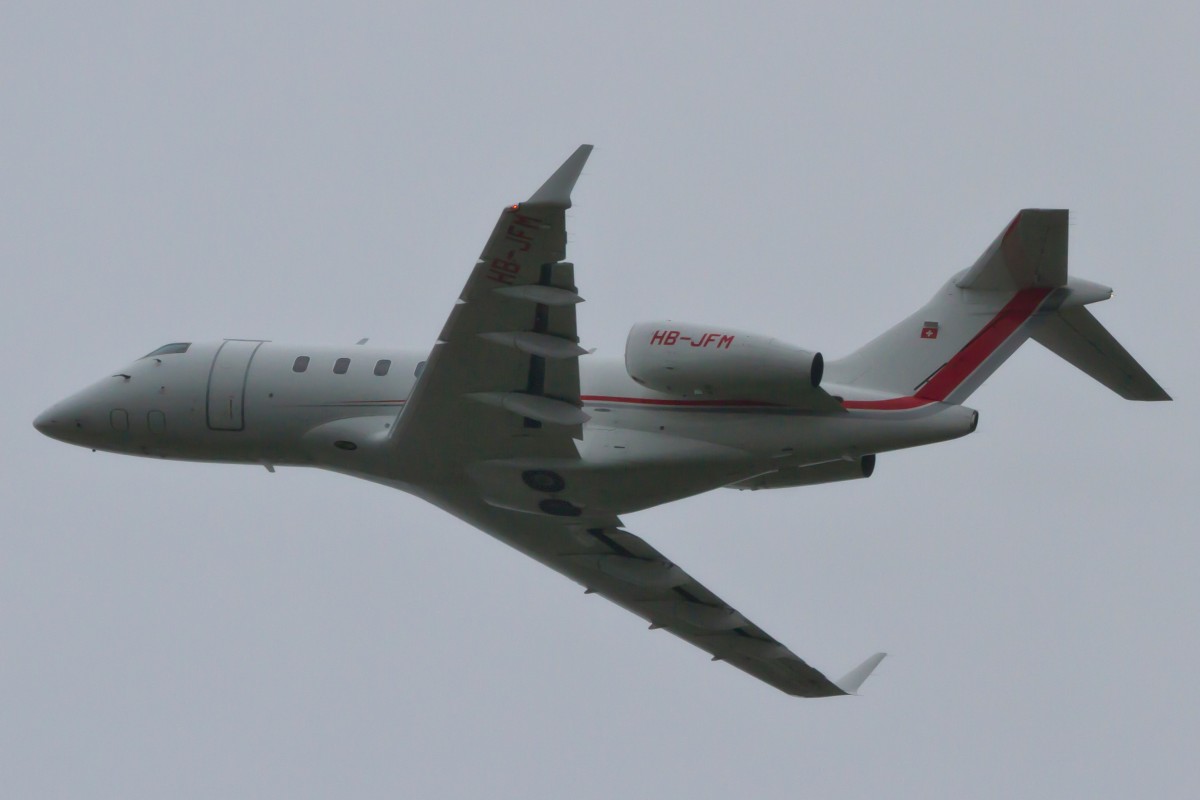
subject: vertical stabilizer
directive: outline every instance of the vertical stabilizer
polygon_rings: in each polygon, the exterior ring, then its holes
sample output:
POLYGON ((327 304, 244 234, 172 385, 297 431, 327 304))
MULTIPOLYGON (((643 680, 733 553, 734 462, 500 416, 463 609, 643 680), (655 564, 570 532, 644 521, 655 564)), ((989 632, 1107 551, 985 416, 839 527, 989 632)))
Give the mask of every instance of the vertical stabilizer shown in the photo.
POLYGON ((1068 242, 1068 210, 1025 209, 1019 212, 1009 225, 984 252, 971 268, 956 280, 956 285, 963 288, 981 290, 1014 291, 1029 288, 1056 288, 1067 284, 1068 242))
POLYGON ((925 306, 857 351, 841 359, 826 362, 825 384, 841 387, 850 398, 860 389, 862 396, 893 399, 853 400, 846 408, 907 407, 927 402, 961 403, 1031 336, 1060 356, 1127 399, 1166 400, 1169 396, 1083 306, 1112 296, 1109 287, 1068 277, 1068 211, 1027 209, 1020 211, 970 268, 950 279, 925 306), (908 405, 896 405, 896 399, 906 400, 908 405))

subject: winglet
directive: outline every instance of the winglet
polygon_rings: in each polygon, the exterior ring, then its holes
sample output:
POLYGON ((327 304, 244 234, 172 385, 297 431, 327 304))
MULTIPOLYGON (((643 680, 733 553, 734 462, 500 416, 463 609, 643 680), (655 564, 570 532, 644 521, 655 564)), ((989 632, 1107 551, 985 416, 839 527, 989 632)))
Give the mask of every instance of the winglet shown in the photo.
POLYGON ((533 195, 526 201, 528 204, 554 206, 565 208, 571 208, 571 193, 593 148, 589 143, 579 147, 533 195))
POLYGON ((836 686, 848 695, 854 695, 887 654, 880 652, 871 656, 835 683, 836 686))

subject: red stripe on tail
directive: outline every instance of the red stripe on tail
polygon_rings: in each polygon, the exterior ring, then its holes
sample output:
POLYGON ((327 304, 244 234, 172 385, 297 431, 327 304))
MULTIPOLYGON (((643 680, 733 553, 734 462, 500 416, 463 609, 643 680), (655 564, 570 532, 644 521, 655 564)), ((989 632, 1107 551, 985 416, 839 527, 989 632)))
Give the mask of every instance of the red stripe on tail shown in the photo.
POLYGON ((844 401, 845 409, 896 410, 915 408, 934 402, 942 402, 965 381, 1032 315, 1051 292, 1051 288, 1038 287, 1020 290, 1014 296, 983 329, 925 383, 914 395, 875 401, 844 401))
POLYGON ((1031 316, 1051 292, 1050 288, 1039 287, 1020 290, 987 325, 922 387, 914 396, 933 401, 943 401, 956 389, 1031 316))

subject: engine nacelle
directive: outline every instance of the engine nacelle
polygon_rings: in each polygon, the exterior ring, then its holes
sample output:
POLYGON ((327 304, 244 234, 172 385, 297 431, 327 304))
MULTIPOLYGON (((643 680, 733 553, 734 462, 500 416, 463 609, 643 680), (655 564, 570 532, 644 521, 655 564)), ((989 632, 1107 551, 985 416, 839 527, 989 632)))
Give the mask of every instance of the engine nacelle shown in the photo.
POLYGON ((626 342, 625 361, 627 372, 633 380, 646 387, 678 398, 726 400, 751 400, 787 405, 800 404, 821 384, 823 361, 821 354, 803 350, 773 338, 720 327, 667 321, 639 323, 631 328, 626 342))

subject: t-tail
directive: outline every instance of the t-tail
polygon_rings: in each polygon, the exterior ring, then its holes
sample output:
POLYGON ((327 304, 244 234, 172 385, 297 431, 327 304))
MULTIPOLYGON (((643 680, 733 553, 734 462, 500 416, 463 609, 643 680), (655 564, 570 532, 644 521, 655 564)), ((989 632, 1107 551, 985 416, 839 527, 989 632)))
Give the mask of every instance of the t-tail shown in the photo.
POLYGON ((1132 400, 1171 400, 1169 396, 1084 306, 1111 298, 1111 288, 1068 276, 1068 211, 1027 209, 1019 213, 971 268, 951 278, 924 307, 852 354, 826 364, 826 382, 846 389, 846 408, 905 408, 933 402, 960 404, 1030 337, 1123 397, 1132 400))

